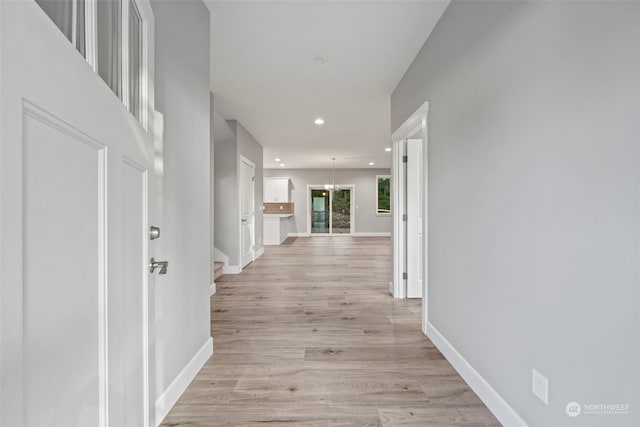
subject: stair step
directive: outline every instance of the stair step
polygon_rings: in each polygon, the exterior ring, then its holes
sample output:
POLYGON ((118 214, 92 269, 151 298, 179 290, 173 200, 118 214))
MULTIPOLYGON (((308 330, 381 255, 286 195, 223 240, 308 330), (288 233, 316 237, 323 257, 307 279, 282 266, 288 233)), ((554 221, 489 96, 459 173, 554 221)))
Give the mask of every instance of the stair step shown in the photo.
POLYGON ((223 275, 224 262, 214 262, 214 280, 218 279, 219 277, 223 275))

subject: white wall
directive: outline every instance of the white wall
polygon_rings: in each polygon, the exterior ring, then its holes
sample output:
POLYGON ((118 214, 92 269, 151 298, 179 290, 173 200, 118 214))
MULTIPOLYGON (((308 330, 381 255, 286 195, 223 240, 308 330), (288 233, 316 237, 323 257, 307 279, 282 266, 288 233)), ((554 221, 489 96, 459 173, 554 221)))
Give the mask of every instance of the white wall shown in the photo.
POLYGON ((157 1, 152 3, 155 20, 156 109, 164 114, 164 161, 162 217, 161 253, 156 258, 169 260, 169 272, 156 289, 155 310, 156 314, 155 361, 156 396, 160 396, 210 337, 210 312, 209 295, 210 275, 210 153, 209 44, 209 11, 201 1, 157 1))
MULTIPOLYGON (((335 184, 355 184, 355 233, 391 233, 392 225, 391 215, 376 215, 376 202, 377 192, 376 175, 390 175, 390 169, 335 169, 335 184)), ((307 225, 307 185, 332 184, 332 169, 264 169, 264 177, 289 177, 291 181, 291 201, 295 203, 295 215, 289 219, 289 233, 298 234, 308 234, 307 225)))
POLYGON ((392 95, 392 129, 396 129, 420 104, 429 100, 429 321, 530 426, 640 426, 640 144, 640 2, 463 2, 453 1, 392 95), (630 415, 581 415, 575 419, 567 417, 564 406, 570 402, 630 404, 630 415), (535 368, 550 379, 548 407, 531 394, 531 368, 535 368))

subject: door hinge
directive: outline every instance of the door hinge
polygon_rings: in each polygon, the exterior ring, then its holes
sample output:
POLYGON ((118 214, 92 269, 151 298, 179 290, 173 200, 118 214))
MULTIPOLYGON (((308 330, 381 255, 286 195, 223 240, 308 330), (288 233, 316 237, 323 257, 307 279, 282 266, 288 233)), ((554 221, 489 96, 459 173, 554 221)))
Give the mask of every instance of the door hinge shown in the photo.
POLYGON ((403 280, 407 280, 408 278, 408 276, 406 272, 403 272, 402 274, 402 278, 403 280))
POLYGON ((255 182, 255 177, 252 177, 252 182, 255 182))
POLYGON ((405 222, 407 221, 407 214, 403 214, 402 217, 402 221, 405 222))
POLYGON ((408 163, 408 156, 406 155, 405 154, 402 158, 402 162, 404 163, 408 163))

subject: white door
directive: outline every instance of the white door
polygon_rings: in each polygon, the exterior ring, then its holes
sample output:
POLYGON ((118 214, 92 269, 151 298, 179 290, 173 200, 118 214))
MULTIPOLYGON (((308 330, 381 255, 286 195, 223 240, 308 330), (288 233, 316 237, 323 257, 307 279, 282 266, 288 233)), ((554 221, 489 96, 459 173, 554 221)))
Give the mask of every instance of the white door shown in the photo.
MULTIPOLYGON (((0 426, 145 426, 152 422, 148 384, 148 217, 156 212, 148 197, 153 179, 153 131, 146 131, 70 42, 34 1, 0 2, 0 236, 0 426)), ((146 9, 145 33, 153 35, 151 11, 146 9)), ((154 59, 146 54, 145 65, 150 69, 154 59)), ((151 100, 153 91, 148 86, 143 93, 151 100)), ((146 50, 152 53, 152 44, 147 39, 146 50)), ((148 129, 153 129, 153 119, 149 116, 148 129)))
POLYGON ((246 159, 241 158, 240 165, 240 202, 241 224, 240 230, 241 242, 241 264, 243 268, 255 259, 255 237, 254 233, 255 225, 255 165, 246 159))
POLYGON ((422 298, 422 246, 422 201, 423 197, 422 184, 422 139, 407 139, 406 187, 407 219, 406 223, 407 267, 407 278, 406 282, 407 290, 406 294, 408 298, 422 298))

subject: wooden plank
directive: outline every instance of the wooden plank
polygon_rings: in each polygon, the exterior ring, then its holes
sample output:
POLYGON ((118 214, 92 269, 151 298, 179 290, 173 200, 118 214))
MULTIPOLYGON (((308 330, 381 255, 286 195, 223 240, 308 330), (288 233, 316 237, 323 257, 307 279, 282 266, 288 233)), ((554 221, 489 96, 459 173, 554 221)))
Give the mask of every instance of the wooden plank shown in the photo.
POLYGON ((217 282, 218 293, 212 298, 211 325, 216 352, 165 420, 163 425, 218 426, 258 425, 307 426, 476 425, 497 426, 497 421, 421 331, 421 300, 394 300, 388 292, 391 262, 389 238, 322 237, 288 239, 283 245, 266 247, 264 255, 250 265, 240 275, 224 275, 217 282))

